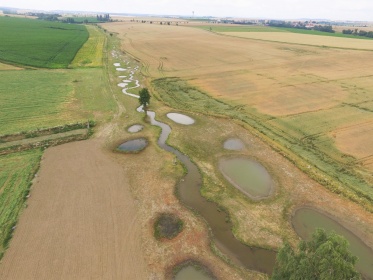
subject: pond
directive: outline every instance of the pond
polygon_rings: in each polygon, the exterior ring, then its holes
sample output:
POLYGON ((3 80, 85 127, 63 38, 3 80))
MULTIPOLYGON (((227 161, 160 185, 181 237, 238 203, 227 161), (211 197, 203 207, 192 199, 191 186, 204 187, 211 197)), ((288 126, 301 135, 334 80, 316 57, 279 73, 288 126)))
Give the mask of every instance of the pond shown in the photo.
POLYGON ((267 171, 262 165, 257 162, 247 158, 240 157, 236 158, 231 158, 221 159, 219 163, 220 170, 226 179, 234 186, 253 199, 256 200, 262 199, 268 197, 272 193, 274 186, 271 177, 267 171))
POLYGON ((359 258, 356 267, 359 272, 362 273, 365 279, 373 279, 373 250, 369 247, 357 236, 352 232, 343 226, 331 217, 315 209, 305 207, 297 210, 295 212, 292 219, 293 226, 296 232, 302 239, 309 240, 316 228, 323 228, 328 232, 333 231, 347 239, 350 245, 350 251, 359 258))
POLYGON ((127 131, 131 133, 136 133, 142 130, 143 129, 143 125, 137 124, 130 126, 127 131))
POLYGON ((117 150, 124 152, 132 153, 140 151, 144 149, 148 144, 147 140, 144 138, 140 138, 138 139, 130 140, 125 142, 118 146, 117 150))
POLYGON ((189 125, 194 124, 195 120, 188 116, 182 114, 176 113, 169 113, 168 112, 167 117, 175 122, 180 124, 189 125))
POLYGON ((211 280, 215 279, 215 278, 204 271, 203 268, 198 268, 192 265, 187 265, 189 266, 184 267, 178 272, 176 274, 173 279, 176 280, 211 280))
POLYGON ((227 139, 224 143, 224 149, 229 150, 241 150, 245 148, 244 144, 240 139, 234 138, 229 138, 231 139, 227 139))

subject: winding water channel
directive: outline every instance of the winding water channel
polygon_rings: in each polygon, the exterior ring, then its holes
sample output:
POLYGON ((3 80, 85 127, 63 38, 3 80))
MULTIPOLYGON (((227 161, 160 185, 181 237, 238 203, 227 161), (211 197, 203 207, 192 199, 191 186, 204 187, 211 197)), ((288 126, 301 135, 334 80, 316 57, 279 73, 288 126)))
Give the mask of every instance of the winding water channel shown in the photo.
MULTIPOLYGON (((202 177, 196 165, 191 161, 189 157, 183 154, 179 151, 167 145, 166 141, 171 132, 171 127, 164 123, 160 122, 155 119, 156 113, 152 111, 146 111, 149 117, 152 125, 160 127, 162 131, 158 140, 158 145, 163 149, 176 155, 178 159, 182 162, 187 170, 187 174, 178 182, 177 190, 179 198, 183 204, 199 213, 205 220, 211 229, 213 240, 219 250, 230 258, 236 264, 249 269, 271 274, 275 264, 276 252, 262 248, 250 247, 242 243, 235 238, 232 232, 232 225, 226 213, 219 208, 217 204, 206 200, 205 198, 201 196, 200 189, 202 185, 202 177)), ((125 88, 121 91, 127 95, 138 98, 139 96, 127 92, 125 88)), ((136 111, 143 112, 141 106, 136 111)), ((133 73, 129 79, 133 80, 133 73)), ((138 85, 137 79, 135 84, 138 85)))
POLYGON ((160 127, 162 131, 157 144, 163 149, 176 155, 178 159, 182 162, 188 171, 186 176, 179 182, 177 187, 179 198, 183 204, 196 211, 206 220, 212 231, 213 239, 217 247, 232 260, 237 264, 245 267, 251 269, 266 273, 271 274, 275 263, 276 252, 260 248, 250 247, 242 243, 235 238, 231 230, 232 224, 228 222, 228 217, 226 213, 220 210, 217 204, 206 200, 200 193, 200 189, 202 185, 202 177, 196 165, 188 157, 177 150, 167 145, 166 141, 171 132, 170 126, 155 119, 155 112, 149 111, 147 113, 151 121, 151 124, 160 127))

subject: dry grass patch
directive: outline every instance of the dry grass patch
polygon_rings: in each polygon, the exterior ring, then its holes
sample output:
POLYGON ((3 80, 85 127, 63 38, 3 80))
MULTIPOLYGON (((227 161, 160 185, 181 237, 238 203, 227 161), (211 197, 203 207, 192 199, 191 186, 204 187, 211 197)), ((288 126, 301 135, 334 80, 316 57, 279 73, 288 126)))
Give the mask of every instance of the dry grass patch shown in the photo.
POLYGON ((278 42, 307 45, 327 47, 331 47, 353 49, 369 50, 373 50, 373 40, 366 40, 345 38, 322 36, 317 35, 299 34, 293 33, 271 32, 221 32, 221 34, 259 40, 264 40, 278 42))
POLYGON ((371 136, 373 129, 373 121, 354 126, 345 128, 342 128, 332 132, 332 136, 335 140, 336 146, 342 151, 347 154, 354 156, 359 164, 361 164, 366 167, 373 172, 373 139, 371 136))
POLYGON ((21 70, 22 68, 7 64, 1 63, 0 64, 0 71, 5 70, 21 70))

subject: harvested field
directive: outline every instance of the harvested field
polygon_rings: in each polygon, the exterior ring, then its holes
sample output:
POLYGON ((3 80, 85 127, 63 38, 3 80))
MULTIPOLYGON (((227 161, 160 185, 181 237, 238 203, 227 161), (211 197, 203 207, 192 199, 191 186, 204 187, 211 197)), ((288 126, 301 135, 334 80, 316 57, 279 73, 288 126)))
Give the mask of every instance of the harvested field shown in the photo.
MULTIPOLYGON (((321 183, 326 176, 330 182, 335 182, 338 189, 347 188, 362 190, 373 201, 372 178, 359 173, 362 167, 343 151, 338 149, 330 133, 338 128, 353 125, 358 126, 372 119, 373 109, 371 94, 373 87, 373 57, 366 51, 328 48, 253 40, 229 36, 223 36, 195 28, 129 23, 112 23, 103 25, 111 32, 117 32, 122 41, 122 49, 143 62, 142 73, 153 79, 167 77, 179 77, 183 86, 174 86, 175 82, 165 79, 158 82, 154 89, 158 91, 176 90, 178 94, 169 101, 169 105, 178 107, 177 102, 182 102, 184 108, 212 114, 224 114, 236 119, 244 120, 267 137, 289 155, 294 154, 299 158, 291 157, 302 166, 313 166, 317 169, 313 175, 319 177, 321 183), (200 96, 199 91, 227 104, 228 112, 221 103, 212 108, 211 102, 200 96), (348 172, 341 174, 340 170, 348 168, 348 172), (186 98, 185 92, 191 95, 186 98)), ((352 39, 281 32, 270 33, 265 36, 307 36, 313 40, 334 40, 348 48, 350 43, 373 46, 373 40, 352 39)))
POLYGON ((128 179, 122 167, 114 162, 101 148, 99 142, 93 140, 89 140, 58 146, 47 150, 42 161, 40 172, 32 189, 27 208, 23 212, 10 246, 3 259, 0 268, 0 279, 86 279, 94 277, 101 279, 147 279, 147 269, 141 250, 141 239, 136 202, 132 199, 128 179))
POLYGON ((373 172, 373 140, 372 136, 373 126, 373 121, 372 121, 356 126, 352 126, 345 128, 341 128, 336 130, 332 132, 332 137, 335 138, 336 146, 343 152, 350 155, 354 156, 359 164, 361 164, 369 169, 373 172))
POLYGON ((325 47, 345 48, 350 49, 373 50, 373 40, 352 39, 348 38, 341 38, 325 36, 312 35, 291 33, 279 32, 220 32, 226 35, 252 39, 269 41, 278 42, 290 43, 294 44, 309 45, 325 47))

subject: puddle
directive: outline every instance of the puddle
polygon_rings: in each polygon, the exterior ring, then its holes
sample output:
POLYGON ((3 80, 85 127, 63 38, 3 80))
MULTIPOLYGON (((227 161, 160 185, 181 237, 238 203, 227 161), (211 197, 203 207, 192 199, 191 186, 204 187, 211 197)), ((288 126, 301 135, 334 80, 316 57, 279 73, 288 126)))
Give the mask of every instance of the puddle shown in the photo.
POLYGON ((119 63, 114 63, 113 65, 116 67, 120 67, 122 65, 119 63))
POLYGON ((244 145, 244 144, 240 139, 236 138, 229 138, 231 139, 227 139, 224 143, 224 149, 231 150, 235 150, 240 151, 238 150, 243 150, 245 146, 244 145))
POLYGON ((119 146, 118 146, 117 150, 125 152, 137 152, 143 150, 148 144, 147 140, 144 138, 140 138, 138 139, 130 140, 125 142, 119 146))
POLYGON ((173 279, 176 280, 211 280, 215 279, 215 278, 211 276, 202 269, 200 268, 198 268, 192 265, 188 265, 180 270, 174 277, 173 279))
POLYGON ((273 188, 273 184, 270 176, 266 169, 262 165, 257 162, 247 158, 235 158, 221 159, 219 163, 219 167, 221 171, 224 176, 230 183, 253 199, 256 200, 262 199, 268 197, 272 192, 273 188))
POLYGON ((167 117, 177 123, 186 125, 190 125, 194 123, 195 121, 195 120, 188 116, 182 114, 176 113, 169 113, 168 112, 167 117))
POLYGON ((295 231, 300 237, 306 240, 310 240, 311 237, 316 228, 324 228, 327 232, 334 231, 338 234, 344 236, 348 241, 350 245, 350 251, 359 258, 356 267, 359 272, 362 273, 365 279, 373 279, 373 249, 369 247, 358 237, 331 217, 316 210, 311 208, 304 207, 297 210, 292 219, 292 223, 295 231))
POLYGON ((116 86, 124 88, 125 87, 129 84, 126 83, 120 83, 116 86))
POLYGON ((143 128, 143 126, 138 124, 137 124, 130 126, 127 131, 131 133, 136 133, 142 130, 143 128))
POLYGON ((120 68, 116 68, 117 71, 127 71, 127 69, 122 68, 118 67, 120 68))

